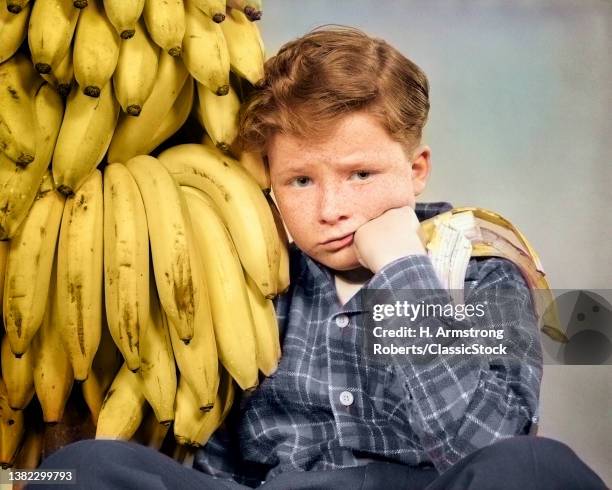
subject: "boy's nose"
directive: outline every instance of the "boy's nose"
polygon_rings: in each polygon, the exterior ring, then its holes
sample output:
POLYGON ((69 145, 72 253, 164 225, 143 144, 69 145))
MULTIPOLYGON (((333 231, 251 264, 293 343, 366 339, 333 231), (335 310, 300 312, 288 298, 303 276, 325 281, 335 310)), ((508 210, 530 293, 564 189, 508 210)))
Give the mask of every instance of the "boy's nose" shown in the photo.
POLYGON ((319 214, 319 219, 322 224, 334 224, 349 217, 346 197, 334 186, 327 186, 322 192, 320 197, 319 214))

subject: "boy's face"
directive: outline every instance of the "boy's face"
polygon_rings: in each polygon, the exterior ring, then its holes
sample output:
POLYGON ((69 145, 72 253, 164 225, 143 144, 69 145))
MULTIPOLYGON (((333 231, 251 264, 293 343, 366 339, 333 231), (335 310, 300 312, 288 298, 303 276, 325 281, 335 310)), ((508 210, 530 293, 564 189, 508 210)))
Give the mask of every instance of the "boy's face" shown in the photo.
POLYGON ((337 271, 351 270, 360 267, 352 244, 354 232, 361 226, 389 209, 408 205, 414 208, 416 196, 424 189, 430 169, 430 149, 425 146, 418 147, 410 159, 401 144, 391 138, 382 125, 371 115, 359 111, 341 118, 326 141, 312 141, 281 134, 274 135, 268 146, 268 157, 272 189, 285 225, 299 248, 315 260, 337 271))

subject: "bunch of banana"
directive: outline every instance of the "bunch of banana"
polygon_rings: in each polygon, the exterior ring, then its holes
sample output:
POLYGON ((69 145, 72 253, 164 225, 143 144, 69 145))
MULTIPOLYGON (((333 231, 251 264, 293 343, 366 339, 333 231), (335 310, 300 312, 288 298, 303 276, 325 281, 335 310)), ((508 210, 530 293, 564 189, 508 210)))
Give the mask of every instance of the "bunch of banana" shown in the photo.
POLYGON ((99 437, 138 438, 158 449, 171 426, 179 444, 203 445, 229 413, 237 387, 248 391, 258 385, 260 373, 271 375, 276 369, 281 355, 278 328, 271 298, 287 287, 288 258, 284 233, 265 194, 271 185, 262 156, 237 149, 238 115, 245 90, 240 77, 255 85, 263 78, 263 44, 257 26, 250 21, 261 18, 261 2, 250 0, 132 0, 7 0, 7 8, 0 9, 0 241, 0 307, 6 332, 0 347, 0 463, 35 467, 40 459, 41 433, 25 429, 23 413, 31 407, 41 423, 62 423, 67 402, 76 393, 85 400, 99 437), (191 135, 176 142, 207 142, 169 148, 158 159, 148 155, 187 126, 191 135))

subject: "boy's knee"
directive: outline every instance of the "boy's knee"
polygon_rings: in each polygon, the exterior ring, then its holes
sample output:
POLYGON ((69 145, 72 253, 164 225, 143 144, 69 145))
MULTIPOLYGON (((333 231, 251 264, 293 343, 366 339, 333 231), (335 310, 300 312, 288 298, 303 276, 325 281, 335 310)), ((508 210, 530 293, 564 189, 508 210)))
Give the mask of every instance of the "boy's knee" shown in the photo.
POLYGON ((120 461, 124 458, 126 451, 129 451, 129 443, 123 441, 87 439, 69 444, 58 450, 43 460, 40 467, 47 469, 55 468, 60 469, 77 469, 83 467, 90 468, 94 460, 97 467, 105 462, 120 461))

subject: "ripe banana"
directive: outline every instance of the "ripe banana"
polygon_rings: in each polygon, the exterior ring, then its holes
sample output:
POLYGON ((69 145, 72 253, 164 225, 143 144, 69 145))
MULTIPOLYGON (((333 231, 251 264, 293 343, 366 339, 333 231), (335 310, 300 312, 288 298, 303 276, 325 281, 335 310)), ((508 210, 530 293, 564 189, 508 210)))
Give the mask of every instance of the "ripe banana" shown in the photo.
POLYGON ((159 423, 154 412, 152 410, 148 412, 135 435, 133 440, 156 450, 160 450, 169 429, 169 425, 164 425, 159 423))
POLYGON ((162 313, 154 281, 150 281, 150 311, 149 320, 146 330, 146 335, 141 336, 140 347, 140 373, 142 380, 143 394, 153 409, 158 422, 167 426, 174 418, 174 404, 177 385, 176 367, 166 317, 162 313))
POLYGON ((94 170, 77 192, 66 200, 59 238, 57 276, 58 314, 63 340, 70 357, 75 379, 81 381, 87 379, 93 359, 100 343, 102 316, 103 243, 103 209, 102 176, 99 170, 94 170))
POLYGON ((239 153, 239 162, 249 173, 256 181, 264 192, 269 192, 271 188, 269 170, 260 153, 243 151, 244 152, 239 153))
POLYGON ((78 9, 82 9, 88 6, 88 0, 73 0, 73 5, 78 9))
POLYGON ((289 246, 289 240, 281 217, 277 207, 274 201, 270 195, 267 195, 267 200, 273 215, 281 245, 280 248, 280 256, 277 286, 277 291, 279 295, 287 291, 290 285, 290 269, 289 246))
POLYGON ((4 324, 12 352, 19 356, 25 353, 42 322, 47 301, 56 246, 65 200, 58 192, 52 190, 43 194, 36 199, 21 226, 11 241, 6 270, 3 304, 4 324))
POLYGON ((0 39, 2 39, 2 45, 0 45, 0 63, 9 59, 17 50, 24 40, 27 33, 27 28, 30 12, 30 5, 28 4, 21 11, 16 14, 12 13, 8 10, 0 7, 0 39))
POLYGON ((33 366, 34 358, 30 349, 24 354, 17 357, 11 352, 8 338, 6 335, 2 338, 1 353, 1 357, 2 375, 6 384, 8 403, 11 408, 17 410, 21 410, 26 407, 34 395, 33 366))
POLYGON ((260 19, 263 13, 262 10, 262 4, 261 0, 227 0, 228 6, 232 9, 236 9, 242 11, 250 21, 256 21, 260 19))
POLYGON ((185 83, 178 97, 170 110, 163 119, 160 127, 158 128, 153 137, 143 149, 143 153, 148 154, 175 133, 183 126, 188 118, 193 105, 194 95, 194 80, 188 79, 185 83))
POLYGON ((181 46, 185 33, 185 10, 183 0, 146 0, 144 10, 144 19, 148 30, 156 44, 173 57, 177 57, 181 55, 182 50, 181 46))
POLYGON ((104 173, 104 256, 106 313, 110 331, 130 370, 135 371, 140 368, 139 342, 148 322, 149 310, 149 242, 146 213, 139 188, 125 165, 116 163, 106 166, 104 173))
POLYGON ((104 0, 104 7, 107 15, 110 21, 122 39, 131 39, 136 33, 136 25, 143 11, 145 0, 104 0))
POLYGON ((82 393, 85 401, 90 411, 94 424, 96 424, 98 419, 102 404, 107 392, 117 373, 123 363, 123 359, 114 342, 110 333, 103 308, 102 313, 102 328, 100 342, 99 346, 94 358, 89 376, 81 385, 82 393))
POLYGON ((135 37, 127 42, 122 42, 117 67, 113 76, 113 84, 116 96, 124 112, 135 117, 139 115, 145 102, 150 95, 154 87, 158 68, 159 48, 150 38, 142 20, 134 24, 135 37))
POLYGON ((29 4, 29 0, 6 0, 6 10, 11 13, 14 14, 18 14, 29 4))
POLYGON ((111 141, 108 153, 108 161, 125 163, 131 158, 135 156, 149 153, 143 150, 148 147, 151 138, 161 126, 165 115, 169 112, 180 93, 188 77, 188 73, 181 59, 172 57, 163 51, 160 55, 159 65, 155 84, 152 92, 143 106, 138 118, 130 117, 124 114, 120 118, 111 141))
POLYGON ((85 95, 96 98, 100 96, 101 89, 107 85, 113 74, 117 65, 120 48, 120 39, 105 13, 100 0, 93 0, 81 13, 77 24, 73 54, 74 74, 77 82, 85 95))
POLYGON ((4 380, 0 378, 0 464, 4 467, 12 464, 23 437, 25 429, 24 420, 24 414, 22 410, 13 410, 8 403, 8 395, 6 386, 4 380))
POLYGON ((258 382, 258 371, 256 353, 255 329, 241 263, 230 236, 219 214, 218 208, 210 198, 197 189, 181 186, 191 217, 195 240, 203 263, 206 283, 210 285, 209 293, 217 350, 221 363, 244 390, 254 387, 258 382))
POLYGON ((186 30, 183 42, 183 59, 187 68, 192 76, 200 83, 207 87, 213 93, 219 95, 226 95, 229 89, 230 58, 226 41, 220 26, 195 5, 194 0, 188 0, 186 4, 186 30))
POLYGON ((140 190, 146 211, 146 215, 155 219, 148 219, 149 238, 155 278, 162 307, 181 340, 188 343, 194 335, 194 316, 198 305, 199 285, 193 281, 193 258, 190 254, 189 245, 191 238, 191 225, 183 196, 176 183, 166 169, 155 158, 148 156, 136 156, 125 164, 133 176, 140 190))
POLYGON ((32 129, 35 123, 33 98, 40 87, 43 81, 32 67, 30 60, 22 54, 18 54, 0 65, 0 150, 19 165, 24 166, 30 163, 34 160, 36 152, 36 140, 35 133, 32 129))
POLYGON ((73 7, 72 0, 37 0, 34 4, 31 12, 28 33, 28 43, 32 58, 32 62, 39 73, 47 74, 52 72, 52 67, 58 64, 64 57, 69 50, 79 15, 79 11, 73 7))
POLYGON ((7 260, 10 242, 6 240, 7 241, 0 241, 0 314, 2 314, 2 302, 4 287, 4 282, 6 267, 7 260))
MULTIPOLYGON (((18 468, 21 470, 35 470, 39 465, 41 460, 44 438, 43 430, 32 426, 28 426, 21 446, 15 458, 14 468, 18 468)), ((13 489, 17 490, 18 487, 14 484, 13 489)))
POLYGON ((193 281, 198 287, 198 304, 195 312, 194 331, 193 339, 186 345, 180 341, 175 329, 170 329, 170 337, 175 358, 182 377, 188 383, 198 402, 200 409, 209 410, 214 402, 216 392, 218 388, 219 379, 218 374, 218 354, 215 339, 213 321, 206 282, 203 272, 203 265, 202 260, 198 252, 194 237, 190 235, 189 246, 189 254, 193 259, 192 266, 193 281))
POLYGON ((65 98, 69 95, 73 84, 74 76, 74 72, 72 60, 72 50, 69 50, 60 62, 52 67, 52 73, 48 74, 43 74, 42 77, 56 88, 60 95, 65 98))
POLYGON ((257 363, 258 369, 267 376, 271 375, 276 371, 281 355, 281 349, 279 335, 279 330, 273 303, 270 299, 266 299, 258 289, 256 285, 250 277, 246 276, 246 280, 248 296, 250 303, 250 308, 255 328, 257 363))
POLYGON ((256 86, 260 85, 264 77, 264 63, 263 54, 257 34, 253 29, 249 20, 242 12, 236 9, 230 9, 226 20, 220 24, 227 42, 230 58, 230 64, 232 71, 252 84, 256 86))
POLYGON ((91 172, 101 162, 108 147, 118 118, 119 110, 119 105, 113 95, 112 87, 109 82, 103 89, 99 98, 92 98, 85 95, 75 85, 68 99, 65 113, 53 156, 53 177, 59 191, 68 196, 74 194, 91 172))
POLYGON ((214 22, 219 23, 223 22, 225 20, 226 2, 225 0, 192 0, 194 5, 213 20, 214 22))
POLYGON ((57 315, 58 309, 55 284, 56 276, 56 261, 54 261, 52 277, 53 285, 49 290, 48 301, 42 324, 32 341, 31 349, 34 360, 33 365, 33 375, 36 394, 42 408, 43 418, 46 423, 56 423, 62 419, 65 405, 71 391, 74 379, 72 367, 68 355, 61 338, 61 333, 57 315))
POLYGON ((36 196, 50 161, 59 131, 63 114, 63 104, 60 97, 54 89, 48 84, 43 84, 38 91, 34 98, 34 106, 37 148, 36 158, 25 168, 18 167, 4 155, 0 153, 0 240, 4 240, 13 236, 25 218, 36 196))
POLYGON ((24 435, 25 428, 24 419, 24 414, 22 410, 13 410, 8 403, 8 395, 6 386, 4 380, 0 377, 0 464, 4 467, 11 465, 15 457, 24 435))
POLYGON ((232 378, 220 367, 221 379, 213 408, 207 412, 198 411, 197 401, 187 383, 181 378, 179 382, 179 387, 177 393, 176 410, 174 428, 175 439, 179 444, 199 447, 204 445, 226 418, 234 401, 235 391, 232 378))
POLYGON ((210 196, 218 207, 231 235, 244 268, 249 275, 254 279, 262 293, 270 299, 278 292, 276 283, 280 257, 280 245, 272 214, 264 196, 257 184, 243 168, 234 160, 228 157, 222 158, 219 153, 199 144, 177 145, 159 154, 159 160, 179 184, 198 188, 210 196))
POLYGON ((203 85, 198 82, 198 97, 197 116, 199 121, 213 141, 215 145, 223 151, 229 151, 231 145, 238 135, 238 116, 240 108, 240 101, 236 93, 233 88, 229 87, 229 92, 222 96, 216 95, 203 85))
POLYGON ((139 374, 131 372, 124 363, 116 376, 104 400, 97 422, 96 439, 120 439, 129 440, 134 434, 145 416, 146 402, 142 388, 142 381, 139 374))

